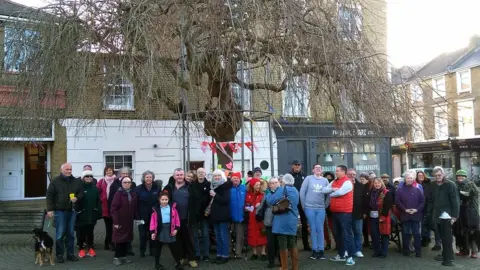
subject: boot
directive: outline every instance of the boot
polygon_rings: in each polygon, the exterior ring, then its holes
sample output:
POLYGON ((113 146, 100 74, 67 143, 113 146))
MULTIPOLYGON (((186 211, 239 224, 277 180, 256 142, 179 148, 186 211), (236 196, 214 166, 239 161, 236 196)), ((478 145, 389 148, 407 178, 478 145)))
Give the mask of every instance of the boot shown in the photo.
POLYGON ((298 256, 298 252, 297 248, 293 248, 289 250, 292 262, 292 270, 298 270, 299 268, 298 256))
POLYGON ((288 250, 280 250, 280 254, 281 266, 280 270, 288 270, 288 250))

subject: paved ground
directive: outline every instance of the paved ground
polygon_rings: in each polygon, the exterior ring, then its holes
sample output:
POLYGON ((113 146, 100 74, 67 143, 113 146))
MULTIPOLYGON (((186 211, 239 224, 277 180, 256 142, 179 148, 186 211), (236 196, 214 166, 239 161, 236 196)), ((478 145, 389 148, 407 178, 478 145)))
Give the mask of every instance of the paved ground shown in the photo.
MULTIPOLYGON (((450 268, 444 267, 432 258, 437 254, 429 250, 424 253, 424 258, 404 257, 395 251, 395 247, 391 245, 390 253, 387 259, 379 259, 371 258, 371 249, 365 250, 365 258, 358 259, 354 269, 433 269, 437 268, 454 269, 480 269, 480 260, 465 258, 457 259, 455 268, 450 268)), ((16 235, 0 235, 0 270, 21 270, 37 269, 40 267, 34 264, 34 255, 31 235, 16 235)), ((113 252, 97 249, 97 258, 86 258, 74 263, 68 262, 62 264, 58 264, 52 267, 46 264, 41 268, 48 269, 106 269, 153 269, 153 257, 139 258, 138 256, 132 257, 133 263, 129 265, 116 267, 112 265, 113 252)), ((198 269, 220 269, 224 270, 229 269, 265 269, 266 263, 258 261, 232 260, 229 263, 221 266, 210 263, 201 263, 198 269)), ((336 263, 328 261, 313 261, 308 259, 308 253, 304 252, 300 252, 300 270, 317 269, 352 269, 340 263, 336 263)), ((96 243, 103 243, 104 235, 104 226, 101 220, 96 228, 96 243)), ((173 270, 173 260, 167 249, 163 256, 163 264, 173 270)), ((138 244, 135 240, 134 245, 134 251, 138 253, 138 244)), ((329 251, 326 256, 331 257, 335 255, 334 251, 329 251)), ((54 235, 52 227, 50 229, 50 235, 54 235)))

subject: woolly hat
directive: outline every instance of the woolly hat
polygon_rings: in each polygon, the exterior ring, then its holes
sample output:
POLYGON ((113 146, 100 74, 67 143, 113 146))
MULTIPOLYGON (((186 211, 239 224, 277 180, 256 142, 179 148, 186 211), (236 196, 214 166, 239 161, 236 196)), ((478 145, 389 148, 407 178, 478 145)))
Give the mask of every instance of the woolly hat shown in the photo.
POLYGON ((456 176, 463 176, 467 177, 467 173, 466 170, 461 169, 456 172, 456 176))
POLYGON ((253 169, 253 173, 259 172, 262 173, 262 169, 260 167, 256 167, 253 169))
POLYGON ((232 173, 230 177, 232 177, 230 178, 236 177, 241 179, 242 177, 241 176, 241 172, 236 172, 232 173))
POLYGON ((252 178, 248 183, 252 188, 254 187, 256 183, 261 181, 260 179, 256 178, 252 178))
POLYGON ((93 172, 89 170, 85 170, 87 171, 83 171, 82 174, 82 180, 85 176, 89 175, 93 176, 93 172))

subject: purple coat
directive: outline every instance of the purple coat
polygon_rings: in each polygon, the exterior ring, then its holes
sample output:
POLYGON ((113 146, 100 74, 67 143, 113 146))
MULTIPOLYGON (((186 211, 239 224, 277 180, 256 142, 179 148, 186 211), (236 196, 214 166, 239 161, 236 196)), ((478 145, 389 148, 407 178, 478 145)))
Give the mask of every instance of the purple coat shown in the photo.
POLYGON ((425 202, 423 192, 419 188, 411 186, 405 186, 400 187, 396 192, 396 197, 395 204, 400 214, 400 221, 404 222, 407 221, 412 221, 421 222, 423 217, 424 205, 425 202), (412 215, 405 212, 406 209, 415 209, 418 211, 412 215))
POLYGON ((113 225, 119 225, 118 229, 114 227, 112 235, 112 243, 127 243, 133 241, 133 236, 134 220, 138 219, 137 206, 137 197, 133 190, 130 191, 131 196, 131 200, 129 203, 127 192, 120 188, 115 194, 111 206, 110 211, 113 221, 113 225))

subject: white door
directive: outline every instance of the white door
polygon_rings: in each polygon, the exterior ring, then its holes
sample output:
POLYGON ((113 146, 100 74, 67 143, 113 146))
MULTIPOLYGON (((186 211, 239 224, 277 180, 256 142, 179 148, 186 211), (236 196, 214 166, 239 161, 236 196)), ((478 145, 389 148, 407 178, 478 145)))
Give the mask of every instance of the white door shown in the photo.
POLYGON ((0 149, 0 199, 4 200, 13 199, 23 198, 22 189, 24 160, 23 155, 24 157, 23 147, 17 147, 13 148, 8 148, 0 149))

